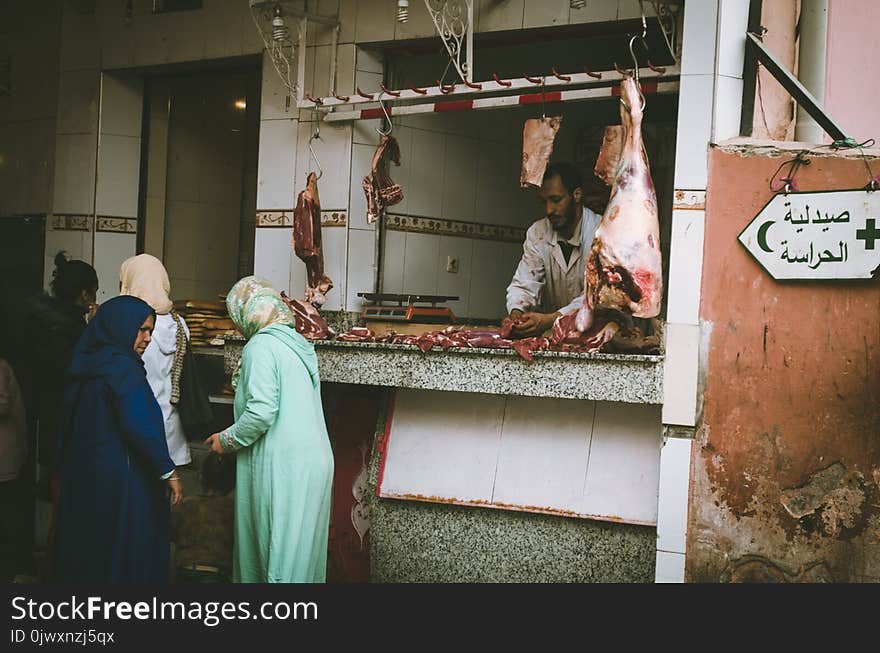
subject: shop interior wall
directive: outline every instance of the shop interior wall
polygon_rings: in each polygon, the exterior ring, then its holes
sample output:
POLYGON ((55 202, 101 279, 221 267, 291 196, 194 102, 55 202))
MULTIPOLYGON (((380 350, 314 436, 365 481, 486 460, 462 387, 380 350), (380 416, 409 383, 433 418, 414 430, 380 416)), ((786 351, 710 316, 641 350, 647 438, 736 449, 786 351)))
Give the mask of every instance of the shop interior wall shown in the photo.
MULTIPOLYGON (((153 15, 149 0, 134 0, 131 15, 126 15, 125 4, 111 1, 56 3, 63 9, 59 85, 67 99, 64 103, 42 100, 27 103, 53 111, 66 110, 70 119, 59 121, 55 162, 53 211, 64 218, 47 238, 47 251, 56 245, 70 250, 72 255, 91 259, 92 244, 86 219, 96 217, 97 139, 97 99, 101 71, 221 58, 261 52, 264 46, 254 26, 247 3, 236 0, 205 2, 202 10, 153 15)), ((403 24, 394 21, 394 4, 380 1, 323 0, 310 8, 324 15, 338 15, 340 22, 336 91, 353 93, 356 80, 373 90, 382 74, 356 62, 355 44, 435 35, 423 3, 412 3, 409 23, 403 24)), ((309 122, 311 112, 286 111, 280 104, 262 114, 257 210, 293 209, 296 191, 289 185, 304 147, 302 136, 312 130, 299 123, 309 122)), ((638 17, 639 7, 637 0, 587 4, 583 10, 570 9, 568 2, 542 2, 522 0, 502 3, 476 2, 476 26, 478 31, 528 28, 638 17)), ((361 279, 373 277, 373 232, 356 223, 326 230, 325 247, 330 271, 337 286, 328 299, 328 308, 355 308, 359 303, 356 292, 363 289, 361 279)), ((303 276, 300 262, 290 256, 289 235, 285 229, 257 229, 254 248, 254 270, 272 278, 281 287, 296 288, 303 276)), ((371 124, 324 129, 324 134, 337 135, 341 150, 327 154, 341 182, 335 191, 332 183, 322 185, 323 206, 348 211, 351 167, 349 150, 360 130, 372 130, 371 124)), ((319 80, 329 66, 330 31, 314 25, 307 51, 307 91, 321 95, 331 84, 319 80)), ((48 76, 36 63, 48 50, 41 46, 38 56, 28 57, 23 77, 34 80, 35 92, 50 93, 53 85, 44 83, 48 76)), ((45 28, 45 20, 22 12, 20 23, 45 28)), ((48 132, 25 143, 53 140, 48 132)), ((291 8, 304 8, 305 2, 289 2, 291 8)), ((27 3, 16 3, 15 11, 21 13, 27 3)), ((116 243, 116 259, 124 249, 116 243)), ((107 236, 108 244, 119 236, 107 236)))
MULTIPOLYGON (((729 144, 711 149, 707 198, 703 280, 700 316, 704 341, 700 350, 705 378, 704 413, 695 441, 687 539, 687 579, 698 582, 737 581, 799 581, 880 582, 880 403, 880 332, 877 327, 880 289, 876 280, 830 281, 774 281, 737 241, 737 236, 770 199, 769 181, 783 159, 792 158, 798 149, 763 153, 729 144)), ((863 188, 867 180, 865 164, 857 155, 810 154, 810 164, 797 172, 798 189, 807 191, 863 188)), ((871 165, 880 167, 880 152, 871 150, 871 165)))

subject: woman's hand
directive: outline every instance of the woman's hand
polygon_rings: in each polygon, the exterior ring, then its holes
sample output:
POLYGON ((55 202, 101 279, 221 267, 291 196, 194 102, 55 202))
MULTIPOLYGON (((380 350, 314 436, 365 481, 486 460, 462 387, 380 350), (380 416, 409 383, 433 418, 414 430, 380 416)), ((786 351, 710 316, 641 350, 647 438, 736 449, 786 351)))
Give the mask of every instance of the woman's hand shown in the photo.
POLYGON ((220 436, 221 435, 219 432, 213 434, 204 440, 204 444, 210 445, 211 451, 218 454, 222 454, 226 453, 221 443, 220 436))
POLYGON ((168 492, 173 506, 179 504, 183 497, 182 486, 179 477, 175 475, 173 475, 166 480, 168 487, 168 492))

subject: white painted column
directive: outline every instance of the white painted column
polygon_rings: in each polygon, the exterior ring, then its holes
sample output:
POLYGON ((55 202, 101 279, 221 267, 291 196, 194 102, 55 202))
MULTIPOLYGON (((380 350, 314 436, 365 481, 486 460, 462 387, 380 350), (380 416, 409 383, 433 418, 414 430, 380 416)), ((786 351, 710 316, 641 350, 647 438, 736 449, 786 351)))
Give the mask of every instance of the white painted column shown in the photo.
POLYGON ((95 15, 79 15, 70 5, 64 4, 62 11, 61 43, 59 63, 58 93, 52 214, 47 222, 45 249, 44 286, 48 287, 54 267, 54 257, 58 251, 65 250, 70 258, 93 263, 93 240, 100 84, 100 42, 95 15))
POLYGON ((718 0, 685 4, 675 175, 675 192, 671 233, 662 421, 668 436, 662 449, 658 512, 657 582, 684 582, 688 495, 692 436, 699 419, 701 401, 698 385, 700 365, 701 324, 699 314, 709 147, 711 143, 737 136, 739 132, 742 97, 742 77, 749 4, 748 0, 718 0))
POLYGON ((119 288, 119 270, 122 262, 136 253, 139 190, 143 93, 143 78, 137 74, 108 72, 101 75, 101 108, 100 112, 95 203, 94 265, 99 279, 98 301, 102 302, 117 295, 119 288))

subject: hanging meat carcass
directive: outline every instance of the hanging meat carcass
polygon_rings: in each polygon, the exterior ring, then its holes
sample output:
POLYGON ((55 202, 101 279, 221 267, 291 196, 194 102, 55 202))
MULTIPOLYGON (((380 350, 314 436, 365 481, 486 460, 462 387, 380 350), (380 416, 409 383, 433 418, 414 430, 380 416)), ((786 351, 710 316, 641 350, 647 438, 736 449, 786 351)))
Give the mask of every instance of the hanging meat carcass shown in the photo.
POLYGON ((522 164, 520 184, 523 188, 532 187, 536 188, 541 186, 546 167, 552 153, 556 135, 561 125, 562 116, 546 117, 525 120, 523 132, 523 143, 522 164))
MULTIPOLYGON (((649 318, 659 314, 662 297, 662 277, 657 200, 641 133, 643 98, 633 77, 628 75, 621 83, 621 107, 622 131, 612 129, 607 136, 597 164, 596 175, 605 176, 609 161, 614 161, 614 149, 619 146, 620 156, 613 176, 610 199, 596 232, 585 267, 585 294, 583 307, 578 312, 574 323, 578 332, 596 332, 599 320, 610 319, 628 327, 632 317, 649 318)), ((616 333, 615 329, 600 329, 601 338, 607 342, 616 333)))
POLYGON ((326 294, 333 286, 332 280, 324 274, 324 265, 322 247, 321 212, 317 184, 317 175, 311 171, 307 177, 306 188, 299 193, 294 214, 293 237, 293 247, 296 254, 306 264, 307 280, 306 301, 319 308, 326 302, 326 294))
POLYGON ((391 179, 388 165, 392 161, 395 165, 400 166, 400 151, 398 141, 389 134, 382 134, 381 139, 372 159, 371 166, 371 172, 362 180, 362 186, 365 193, 367 204, 367 222, 372 224, 381 216, 386 207, 399 203, 403 200, 403 192, 400 186, 391 179))

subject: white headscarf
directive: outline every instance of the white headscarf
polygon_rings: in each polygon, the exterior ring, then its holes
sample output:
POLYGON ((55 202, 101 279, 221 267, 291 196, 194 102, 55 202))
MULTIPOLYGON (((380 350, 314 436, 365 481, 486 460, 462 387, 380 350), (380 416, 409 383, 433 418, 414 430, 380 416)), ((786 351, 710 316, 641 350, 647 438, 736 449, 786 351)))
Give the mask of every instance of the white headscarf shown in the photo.
POLYGON ((148 254, 140 254, 124 261, 120 269, 121 294, 135 296, 145 301, 159 314, 167 314, 171 312, 173 305, 170 295, 170 283, 167 272, 162 263, 158 258, 148 254))

